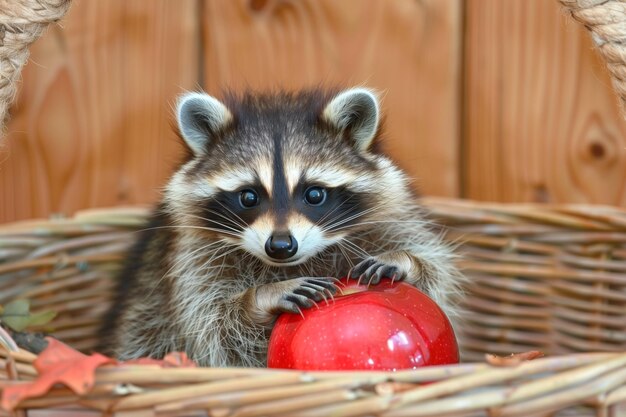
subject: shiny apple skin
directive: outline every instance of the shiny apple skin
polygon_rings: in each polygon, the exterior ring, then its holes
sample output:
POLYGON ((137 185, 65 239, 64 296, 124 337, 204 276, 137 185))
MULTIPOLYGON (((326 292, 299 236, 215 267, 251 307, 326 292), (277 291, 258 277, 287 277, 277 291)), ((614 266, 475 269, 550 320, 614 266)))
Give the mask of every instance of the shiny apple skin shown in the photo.
POLYGON ((303 315, 285 313, 278 317, 270 338, 268 352, 268 368, 311 370, 385 370, 414 369, 425 366, 459 363, 458 345, 450 321, 433 300, 409 284, 384 279, 378 285, 369 287, 357 285, 356 281, 343 279, 343 291, 350 294, 335 297, 334 303, 319 303, 319 309, 314 307, 303 311, 303 315))

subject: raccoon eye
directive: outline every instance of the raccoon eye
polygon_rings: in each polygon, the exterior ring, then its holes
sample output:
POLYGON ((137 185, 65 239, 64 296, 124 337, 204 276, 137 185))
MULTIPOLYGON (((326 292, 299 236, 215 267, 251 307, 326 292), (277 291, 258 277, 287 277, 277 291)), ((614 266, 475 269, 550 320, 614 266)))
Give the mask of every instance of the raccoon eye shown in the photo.
POLYGON ((256 192, 252 190, 245 190, 240 193, 240 203, 243 207, 248 208, 254 207, 254 206, 258 205, 259 201, 259 198, 256 192))
POLYGON ((315 206, 321 205, 326 199, 326 191, 323 187, 313 186, 306 189, 304 197, 307 204, 315 206))

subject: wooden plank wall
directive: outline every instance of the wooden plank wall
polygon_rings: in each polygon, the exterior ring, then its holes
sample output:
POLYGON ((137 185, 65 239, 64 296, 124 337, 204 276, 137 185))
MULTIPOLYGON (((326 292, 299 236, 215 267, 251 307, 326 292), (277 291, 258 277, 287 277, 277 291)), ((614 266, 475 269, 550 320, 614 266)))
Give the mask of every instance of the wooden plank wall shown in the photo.
POLYGON ((589 34, 560 10, 555 1, 535 0, 471 0, 466 2, 466 31, 465 35, 463 160, 466 168, 462 188, 466 197, 481 200, 515 202, 519 201, 626 204, 626 123, 622 120, 604 63, 594 51, 589 34))
POLYGON ((69 214, 81 208, 150 202, 157 197, 159 187, 167 176, 178 151, 178 145, 169 126, 170 105, 175 95, 184 89, 196 87, 199 68, 198 59, 199 31, 196 2, 192 0, 154 0, 147 8, 145 0, 116 0, 112 1, 77 1, 61 26, 54 27, 32 47, 31 59, 24 71, 22 86, 0 155, 0 222, 46 216, 55 213, 69 214))
POLYGON ((171 128, 171 106, 180 91, 201 88, 218 95, 222 87, 293 88, 318 84, 367 85, 381 90, 387 117, 387 149, 414 178, 424 194, 498 201, 540 201, 624 204, 626 173, 626 124, 621 120, 605 69, 593 51, 586 31, 561 12, 556 0, 237 0, 152 0, 108 0, 104 2, 76 1, 61 27, 52 28, 34 47, 0 154, 0 222, 74 212, 82 208, 153 202, 181 152, 171 128))

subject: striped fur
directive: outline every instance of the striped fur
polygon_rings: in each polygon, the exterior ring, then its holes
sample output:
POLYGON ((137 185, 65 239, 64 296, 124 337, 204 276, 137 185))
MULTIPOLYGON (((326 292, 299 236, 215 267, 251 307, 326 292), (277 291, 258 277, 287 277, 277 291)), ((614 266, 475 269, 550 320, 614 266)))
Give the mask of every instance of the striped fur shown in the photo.
POLYGON ((309 308, 337 291, 333 277, 342 277, 352 271, 355 278, 376 282, 383 272, 392 272, 399 279, 403 279, 429 294, 453 320, 459 315, 455 307, 462 277, 452 265, 453 253, 429 227, 405 174, 387 157, 376 150, 381 132, 376 94, 362 88, 336 93, 318 90, 293 93, 227 95, 223 105, 215 99, 195 92, 181 99, 178 111, 180 129, 192 152, 166 185, 161 204, 156 208, 152 222, 139 239, 120 276, 117 297, 104 330, 103 347, 123 360, 143 356, 161 357, 170 350, 184 351, 203 366, 264 366, 268 336, 275 318, 281 312, 309 308), (273 259, 265 247, 269 237, 285 234, 297 242, 297 252, 287 259, 273 259), (312 186, 325 196, 319 207, 306 200, 312 186), (241 195, 250 190, 256 198, 254 207, 244 207, 241 195))

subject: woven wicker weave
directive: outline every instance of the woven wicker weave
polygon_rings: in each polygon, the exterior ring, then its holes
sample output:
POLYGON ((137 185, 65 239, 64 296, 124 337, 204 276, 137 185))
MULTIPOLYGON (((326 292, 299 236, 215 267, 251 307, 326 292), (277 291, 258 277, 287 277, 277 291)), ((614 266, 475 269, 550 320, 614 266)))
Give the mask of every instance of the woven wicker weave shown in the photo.
MULTIPOLYGON (((480 362, 391 373, 306 373, 260 369, 161 368, 150 365, 109 365, 97 370, 95 387, 81 397, 63 386, 55 386, 47 395, 25 401, 12 413, 0 409, 0 415, 29 416, 266 416, 491 416, 626 416, 626 210, 600 206, 503 205, 431 198, 425 202, 451 241, 459 244, 460 265, 471 279, 467 289, 467 320, 460 335, 465 360, 480 362), (550 356, 508 368, 481 363, 485 352, 505 354, 537 349, 550 356)), ((18 297, 30 299, 34 311, 54 310, 59 313, 52 324, 55 336, 78 349, 89 350, 94 346, 99 320, 111 296, 112 277, 135 234, 143 226, 147 211, 138 207, 83 211, 70 219, 32 221, 0 226, 0 305, 18 297)), ((608 61, 616 89, 626 103, 626 51, 622 45, 626 37, 626 1, 615 0, 560 0, 592 33, 603 57, 608 61)), ((37 356, 14 347, 0 350, 0 390, 25 383, 38 375, 32 363, 37 356)), ((13 94, 14 84, 22 59, 8 82, 1 85, 0 119, 13 94)), ((70 0, 33 0, 35 4, 59 7, 43 25, 62 16, 70 0)), ((25 57, 25 48, 37 36, 17 40, 9 52, 25 57)), ((1 8, 30 2, 0 0, 1 8)), ((0 48, 0 59, 11 59, 5 49, 0 48)), ((0 35, 7 22, 0 18, 0 35)))
MULTIPOLYGON (((464 356, 465 360, 481 360, 486 352, 502 354, 537 349, 553 354, 581 351, 624 351, 626 343, 626 211, 614 207, 586 206, 507 205, 432 199, 426 201, 438 223, 448 225, 447 235, 450 240, 462 243, 458 250, 465 255, 460 267, 472 278, 465 307, 471 312, 463 329, 464 356)), ((94 346, 94 334, 101 314, 106 309, 112 283, 110 278, 137 230, 143 226, 147 210, 118 208, 110 210, 92 210, 79 213, 73 218, 22 222, 0 228, 0 305, 17 296, 32 300, 33 309, 58 311, 59 315, 55 321, 55 336, 79 349, 88 350, 94 346)))
MULTIPOLYGON (((461 266, 471 278, 466 305, 470 313, 462 335, 465 359, 483 361, 485 352, 505 354, 536 349, 551 355, 584 351, 624 352, 626 337, 626 210, 609 207, 486 204, 455 200, 431 199, 424 201, 439 224, 446 225, 448 238, 459 244, 459 251, 465 254, 461 266)), ((495 407, 505 415, 529 415, 531 408, 544 412, 570 404, 588 403, 603 410, 626 399, 626 353, 557 356, 513 368, 494 368, 481 363, 400 373, 304 374, 263 370, 167 370, 142 367, 98 370, 98 401, 80 401, 66 389, 59 388, 44 398, 25 402, 23 407, 50 407, 55 404, 78 404, 91 409, 124 409, 192 410, 217 409, 225 413, 233 407, 244 415, 280 415, 279 411, 315 408, 301 415, 316 415, 334 410, 339 415, 362 415, 389 410, 389 416, 418 415, 433 416, 444 410, 483 415, 486 409, 495 407), (128 390, 114 389, 116 382, 137 384, 136 393, 128 395, 128 390), (440 384, 419 388, 419 382, 442 379, 440 384), (511 393, 505 388, 510 382, 518 387, 511 393), (217 379, 234 380, 230 383, 210 383, 217 379), (155 379, 165 383, 153 386, 155 379)), ((106 307, 111 287, 111 277, 136 231, 143 227, 147 210, 135 208, 81 211, 74 218, 21 222, 0 228, 0 304, 18 296, 30 299, 35 310, 52 309, 60 313, 52 324, 55 336, 75 347, 87 350, 93 346, 98 320, 106 307)), ((36 374, 30 363, 34 356, 24 353, 16 355, 18 375, 23 379, 36 374)), ((581 410, 579 415, 593 415, 591 409, 581 410)))

